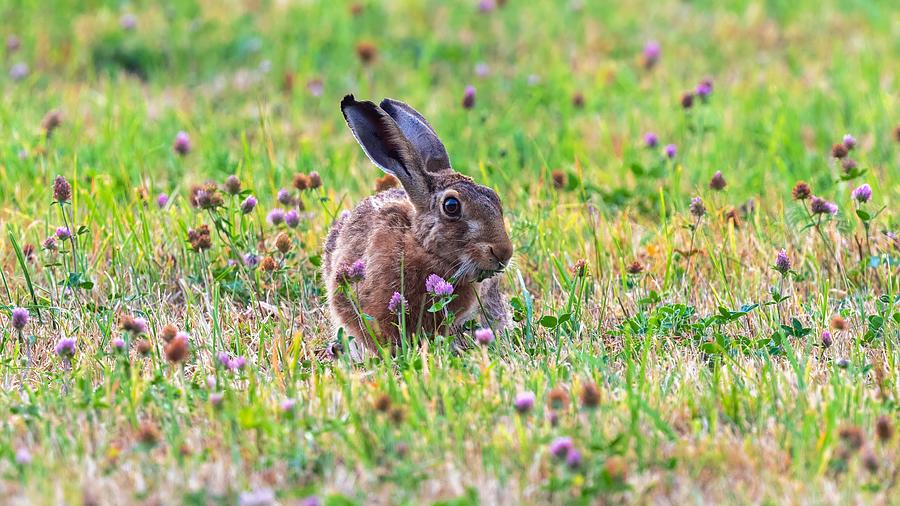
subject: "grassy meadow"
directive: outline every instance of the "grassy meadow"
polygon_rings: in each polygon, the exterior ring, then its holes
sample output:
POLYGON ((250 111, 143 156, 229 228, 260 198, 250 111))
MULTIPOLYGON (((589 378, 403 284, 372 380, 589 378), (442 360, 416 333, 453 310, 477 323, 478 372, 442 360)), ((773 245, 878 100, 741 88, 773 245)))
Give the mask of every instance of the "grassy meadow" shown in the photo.
POLYGON ((306 0, 50 1, 0 0, 0 472, 0 504, 444 504, 900 504, 900 110, 900 12, 891 1, 572 1, 306 0), (422 111, 445 142, 455 169, 498 191, 516 255, 502 282, 515 322, 492 342, 458 351, 447 336, 421 335, 400 349, 356 363, 336 348, 320 270, 324 239, 334 218, 386 183, 349 133, 338 105, 347 92, 362 100, 399 99, 422 111))

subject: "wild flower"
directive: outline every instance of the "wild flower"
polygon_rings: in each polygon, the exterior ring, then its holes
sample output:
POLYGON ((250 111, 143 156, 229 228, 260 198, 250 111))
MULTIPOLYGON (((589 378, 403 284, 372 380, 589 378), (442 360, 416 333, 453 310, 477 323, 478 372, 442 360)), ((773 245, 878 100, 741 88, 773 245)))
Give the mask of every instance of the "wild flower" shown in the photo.
POLYGON ((845 318, 840 315, 834 315, 831 320, 831 326, 833 329, 841 331, 849 329, 849 323, 845 318))
POLYGON ((562 171, 557 169, 552 171, 551 176, 553 183, 554 188, 558 189, 562 189, 566 187, 567 183, 567 177, 566 173, 562 171))
POLYGON ((568 404, 570 399, 568 394, 564 388, 560 387, 554 387, 548 394, 547 401, 550 408, 554 410, 558 410, 564 408, 568 404))
POLYGON ((75 352, 76 339, 72 338, 61 338, 57 343, 54 349, 55 353, 60 356, 66 358, 73 356, 75 352))
POLYGON ((452 294, 454 290, 454 286, 436 274, 430 274, 426 279, 425 283, 426 291, 434 296, 448 296, 452 294))
POLYGON ((478 343, 483 346, 487 346, 495 340, 495 336, 491 328, 480 328, 475 331, 475 338, 478 343))
POLYGON ((188 229, 188 240, 193 250, 198 252, 208 250, 211 248, 211 233, 207 225, 201 225, 195 229, 188 229))
POLYGON ((164 353, 167 360, 173 363, 178 363, 183 361, 188 357, 189 351, 189 337, 187 333, 183 332, 178 332, 172 340, 168 342, 164 348, 164 353))
POLYGON ((6 40, 6 48, 9 53, 12 53, 18 50, 21 46, 21 41, 17 36, 13 35, 9 35, 6 40))
POLYGON ((694 94, 691 92, 687 92, 682 95, 680 102, 683 109, 689 109, 693 107, 694 101, 694 94))
POLYGON ((13 81, 20 81, 24 79, 28 76, 30 70, 28 65, 24 63, 18 63, 13 65, 10 69, 9 73, 10 77, 13 81))
POLYGON ((338 279, 348 283, 356 283, 362 281, 365 277, 365 263, 360 258, 350 264, 342 267, 337 273, 338 279))
POLYGON ((792 190, 792 196, 794 200, 805 200, 811 197, 812 193, 809 184, 803 181, 798 181, 795 185, 792 190))
POLYGON ((832 157, 840 159, 846 157, 848 154, 848 148, 842 143, 837 143, 832 146, 832 157))
POLYGON ((475 87, 471 85, 467 85, 465 88, 462 103, 463 108, 468 109, 472 109, 475 104, 476 91, 475 87))
POLYGON ((281 411, 286 413, 291 412, 295 409, 296 405, 296 400, 293 398, 287 398, 282 401, 280 405, 281 411))
POLYGON ((236 195, 241 192, 242 186, 240 179, 235 175, 229 175, 224 182, 223 186, 226 192, 231 195, 236 195))
POLYGON ((243 261, 244 265, 250 269, 253 269, 257 267, 260 261, 259 256, 253 253, 248 253, 243 256, 243 261))
POLYGON ((213 407, 219 407, 224 400, 224 393, 220 392, 214 392, 209 395, 209 401, 213 407))
POLYGON ((696 218, 702 218, 706 214, 706 210, 705 206, 701 197, 697 196, 697 197, 692 198, 689 208, 692 215, 696 218))
POLYGON ((291 209, 284 215, 284 221, 287 226, 291 228, 295 228, 299 225, 300 221, 300 216, 299 212, 295 209, 291 209))
POLYGON ((832 336, 830 332, 826 330, 826 331, 822 332, 821 337, 821 341, 822 347, 827 349, 828 348, 833 344, 833 340, 832 336))
POLYGON ((660 59, 661 51, 660 44, 656 41, 651 40, 646 43, 643 49, 643 63, 645 68, 649 69, 656 65, 660 59))
POLYGON ((857 162, 851 158, 847 157, 841 160, 841 166, 844 171, 849 173, 851 171, 857 168, 857 162))
POLYGON ((185 131, 179 131, 176 135, 173 144, 173 149, 178 155, 184 156, 188 154, 192 149, 192 145, 190 139, 188 135, 185 131))
POLYGON ((845 134, 842 139, 842 143, 847 150, 853 150, 856 146, 857 142, 855 138, 850 134, 845 134))
POLYGON ((494 0, 480 0, 478 4, 478 10, 483 13, 487 13, 491 12, 496 9, 496 4, 494 0))
POLYGON ((134 14, 126 13, 120 19, 120 25, 122 29, 127 31, 131 31, 135 29, 137 25, 137 18, 134 14))
POLYGON ((15 456, 15 460, 16 464, 20 466, 24 466, 29 465, 32 461, 32 455, 28 449, 24 447, 21 447, 16 450, 15 456))
POLYGON ((635 275, 639 274, 644 271, 644 267, 637 259, 630 264, 626 268, 627 274, 635 275))
POLYGON ((696 86, 695 92, 698 97, 705 102, 711 94, 713 89, 712 85, 712 81, 708 79, 704 79, 696 86))
POLYGON ((62 124, 63 116, 59 110, 51 110, 46 113, 41 122, 41 128, 47 138, 50 138, 55 130, 62 124))
POLYGON ((267 214, 267 221, 271 224, 275 226, 282 224, 284 221, 285 214, 283 209, 279 208, 274 208, 267 214))
POLYGON ((158 208, 162 209, 165 208, 169 201, 169 197, 168 195, 164 193, 160 193, 157 197, 156 201, 158 208))
POLYGON ((55 235, 58 239, 63 241, 67 240, 71 238, 71 232, 69 228, 65 226, 60 226, 55 230, 55 235))
POLYGON ((113 339, 112 338, 111 345, 114 351, 120 352, 124 350, 126 345, 125 341, 121 337, 117 337, 113 339))
POLYGON ((674 159, 677 153, 677 148, 675 144, 668 144, 664 149, 665 156, 669 158, 670 159, 674 159))
POLYGON ((578 277, 584 277, 587 273, 587 263, 585 259, 581 258, 574 263, 572 269, 572 274, 578 277))
POLYGON ((836 215, 838 211, 837 205, 819 197, 813 196, 810 205, 810 210, 813 214, 820 215, 825 214, 836 215))
POLYGON ((569 452, 574 450, 574 445, 572 439, 569 437, 558 437, 551 442, 549 446, 549 450, 552 455, 560 459, 564 459, 568 456, 569 452))
POLYGON ((876 433, 880 441, 884 443, 888 442, 892 439, 894 431, 893 425, 887 415, 880 415, 876 421, 876 433))
POLYGON ((657 135, 653 132, 647 132, 644 136, 644 143, 647 148, 653 148, 657 147, 659 140, 657 135))
POLYGON ((290 251, 292 244, 290 237, 284 232, 280 232, 276 238, 275 242, 275 246, 278 251, 283 255, 290 251))
POLYGON ((569 468, 573 469, 577 469, 581 465, 582 459, 581 453, 575 449, 571 449, 566 456, 566 464, 569 468))
POLYGON ((851 194, 852 198, 856 200, 861 203, 865 203, 869 201, 872 197, 872 190, 869 184, 863 184, 853 190, 851 194))
POLYGON ((57 248, 57 244, 55 236, 48 236, 44 241, 41 246, 46 250, 51 251, 55 251, 57 248))
POLYGON ((598 386, 592 382, 588 382, 583 385, 581 392, 581 402, 583 406, 590 409, 595 408, 598 406, 601 400, 601 392, 598 386))
POLYGON ((309 189, 319 189, 322 185, 322 180, 319 172, 315 171, 311 171, 308 175, 309 189))
POLYGON ((122 329, 135 335, 148 334, 148 325, 146 319, 139 317, 136 318, 128 315, 122 317, 120 323, 122 329))
POLYGON ((29 313, 27 309, 20 307, 14 307, 11 312, 11 320, 12 326, 15 330, 20 331, 28 324, 29 320, 29 313))
POLYGON ((293 197, 289 189, 283 188, 278 191, 277 198, 278 202, 286 206, 292 205, 293 201, 293 197))
POLYGON ((54 181, 54 197, 56 201, 61 203, 71 201, 72 191, 71 186, 65 177, 58 175, 54 181))
POLYGON ((377 46, 373 42, 364 41, 357 44, 355 49, 358 57, 363 64, 369 64, 373 62, 377 56, 378 52, 377 46))
MULTIPOLYGON (((310 178, 307 174, 299 173, 293 177, 292 183, 294 187, 298 190, 303 191, 309 188, 311 183, 310 178)), ((279 202, 281 199, 281 192, 279 192, 279 202)), ((285 204, 285 205, 289 205, 289 202, 285 204)))
POLYGON ((777 254, 774 266, 774 269, 779 272, 783 275, 790 271, 791 267, 791 261, 789 257, 784 249, 781 249, 777 254))
POLYGON ((475 65, 475 74, 479 77, 487 77, 490 73, 490 67, 485 62, 480 62, 475 65))
POLYGON ((255 208, 257 204, 257 199, 252 195, 245 198, 241 204, 240 208, 242 213, 246 215, 252 212, 255 208))
POLYGON ((401 293, 395 291, 392 296, 388 304, 388 311, 394 314, 399 314, 406 311, 406 303, 405 299, 401 293))
POLYGON ((524 414, 532 410, 535 403, 536 397, 534 393, 529 391, 524 392, 520 392, 516 397, 514 401, 514 407, 517 412, 521 414, 524 414))
POLYGON ((727 184, 725 179, 721 171, 716 171, 709 183, 710 188, 716 191, 720 191, 724 189, 727 184))
POLYGON ((178 332, 177 328, 171 324, 165 324, 161 330, 159 335, 163 342, 167 343, 173 340, 176 336, 178 332))

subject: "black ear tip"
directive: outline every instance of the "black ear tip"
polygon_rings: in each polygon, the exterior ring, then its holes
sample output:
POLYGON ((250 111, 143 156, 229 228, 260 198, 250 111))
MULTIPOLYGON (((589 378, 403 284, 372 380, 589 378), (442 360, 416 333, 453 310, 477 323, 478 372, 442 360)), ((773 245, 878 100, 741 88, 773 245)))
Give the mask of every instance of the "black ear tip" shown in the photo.
POLYGON ((353 94, 348 94, 343 97, 340 106, 342 110, 346 108, 354 105, 358 103, 357 102, 354 97, 353 94))
POLYGON ((394 107, 395 101, 389 98, 385 98, 380 102, 379 106, 383 109, 387 111, 391 111, 394 107))

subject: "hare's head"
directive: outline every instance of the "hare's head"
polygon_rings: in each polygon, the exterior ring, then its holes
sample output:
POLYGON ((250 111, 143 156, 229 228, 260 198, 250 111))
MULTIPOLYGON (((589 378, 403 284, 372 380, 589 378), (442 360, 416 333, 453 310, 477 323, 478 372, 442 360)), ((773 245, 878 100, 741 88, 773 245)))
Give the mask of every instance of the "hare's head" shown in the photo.
POLYGON ((415 210, 412 226, 418 241, 429 253, 456 269, 453 276, 457 280, 480 281, 503 270, 512 257, 513 249, 504 225, 502 204, 493 189, 475 183, 472 179, 453 170, 445 148, 432 127, 420 114, 407 104, 389 99, 383 100, 379 106, 369 101, 357 102, 351 94, 341 101, 341 109, 353 134, 368 156, 376 165, 399 180, 415 210))

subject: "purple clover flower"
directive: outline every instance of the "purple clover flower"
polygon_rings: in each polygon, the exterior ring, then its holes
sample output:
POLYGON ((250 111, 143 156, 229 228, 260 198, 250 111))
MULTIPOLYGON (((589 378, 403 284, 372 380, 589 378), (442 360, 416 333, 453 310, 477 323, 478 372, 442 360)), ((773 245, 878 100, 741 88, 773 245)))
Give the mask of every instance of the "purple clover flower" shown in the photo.
POLYGON ((821 342, 823 347, 825 348, 829 348, 833 343, 833 339, 831 333, 827 330, 821 334, 821 342))
POLYGON ((576 469, 580 466, 582 462, 582 458, 581 453, 577 450, 573 449, 568 452, 566 459, 566 465, 572 469, 576 469))
POLYGON ((646 43, 643 50, 643 54, 645 66, 649 68, 654 66, 658 61, 660 57, 661 53, 661 48, 659 43, 655 40, 651 40, 646 43))
POLYGON ((791 261, 784 248, 777 253, 774 269, 783 275, 790 271, 791 267, 791 261))
POLYGON ((855 137, 850 134, 844 135, 842 140, 843 144, 847 149, 847 150, 851 150, 855 148, 857 144, 855 137))
POLYGON ((158 208, 162 209, 165 208, 169 201, 169 197, 168 195, 164 193, 160 193, 158 196, 156 201, 158 208))
POLYGON ((71 236, 71 232, 69 228, 64 226, 61 226, 56 229, 55 234, 58 239, 63 241, 68 240, 71 236))
POLYGON ((436 274, 430 274, 426 279, 425 283, 426 291, 435 296, 448 296, 452 294, 454 290, 454 286, 436 274))
POLYGON ((299 225, 300 221, 300 216, 299 212, 295 209, 291 209, 284 215, 284 220, 286 225, 291 228, 295 228, 299 225))
POLYGON ((695 92, 697 96, 701 98, 701 100, 707 100, 709 96, 710 96, 712 92, 712 88, 711 83, 707 81, 704 81, 697 85, 695 92))
POLYGON ((476 330, 475 331, 475 338, 478 343, 483 346, 487 346, 495 340, 494 332, 489 328, 481 328, 476 330))
POLYGON ((388 306, 388 310, 392 313, 396 314, 400 314, 401 311, 405 312, 406 304, 405 299, 401 293, 395 291, 392 296, 389 302, 388 306))
POLYGON ((838 211, 837 205, 833 203, 819 197, 813 196, 810 205, 810 209, 813 214, 825 214, 836 215, 838 211))
POLYGON ((291 412, 295 409, 296 405, 296 400, 292 398, 287 398, 280 403, 280 408, 282 412, 291 412))
POLYGON ((182 156, 186 155, 191 151, 192 147, 190 139, 188 135, 185 131, 179 131, 176 135, 175 139, 173 143, 173 150, 178 154, 182 156))
POLYGON ((243 261, 246 267, 253 269, 257 267, 260 261, 259 256, 253 253, 248 253, 243 256, 243 261))
POLYGON ((111 341, 111 345, 115 351, 119 352, 123 351, 126 345, 125 340, 120 337, 116 337, 111 341))
POLYGON ((677 153, 677 148, 675 144, 669 144, 665 146, 664 151, 665 155, 670 159, 674 159, 677 153))
POLYGON ((514 401, 514 406, 517 412, 521 414, 529 412, 533 407, 535 403, 536 398, 534 393, 529 391, 524 392, 520 392, 516 397, 514 401))
POLYGON ((559 437, 550 442, 549 449, 550 453, 556 457, 561 459, 566 458, 569 453, 574 450, 574 445, 572 439, 569 437, 559 437))
POLYGON ((29 72, 29 68, 27 64, 23 63, 17 63, 12 66, 9 72, 10 78, 14 81, 20 81, 24 79, 28 76, 29 72))
POLYGON ((15 457, 16 464, 20 466, 26 466, 32 462, 32 455, 28 449, 24 447, 21 447, 16 450, 15 457))
POLYGON ((861 203, 865 203, 869 201, 872 197, 872 190, 869 184, 863 184, 853 190, 851 196, 856 200, 861 203))
POLYGON ((73 356, 75 352, 76 339, 72 338, 61 338, 57 343, 55 347, 55 353, 60 356, 66 358, 73 356))
POLYGON ((647 148, 654 148, 658 146, 659 139, 656 133, 652 132, 649 132, 644 135, 644 143, 647 148))
POLYGON ((277 199, 282 205, 288 206, 292 204, 293 200, 290 190, 286 189, 287 188, 283 188, 278 191, 277 199))
POLYGON ((463 108, 467 109, 471 109, 474 107, 475 103, 476 90, 474 86, 470 85, 465 87, 463 100, 462 103, 463 108))
POLYGON ((254 196, 250 195, 241 203, 241 212, 246 215, 253 211, 257 204, 257 200, 254 196))
POLYGON ((29 320, 29 313, 27 309, 20 307, 14 307, 11 312, 11 321, 12 325, 15 330, 20 331, 28 324, 29 320))
POLYGON ((284 210, 280 208, 274 208, 268 213, 267 217, 267 221, 272 225, 277 226, 284 222, 285 215, 284 210))

